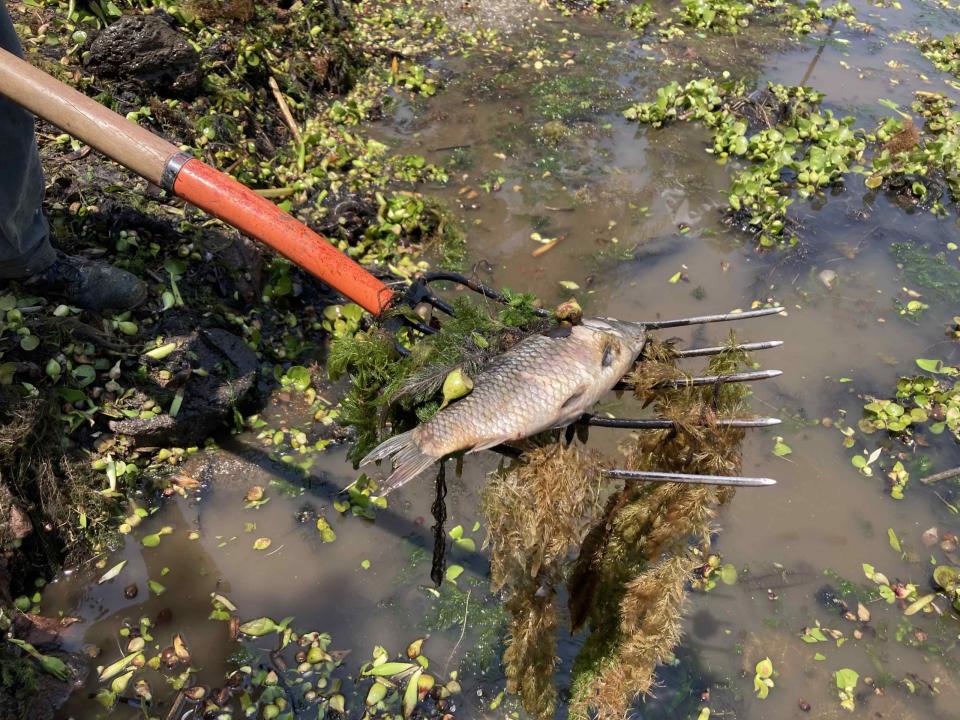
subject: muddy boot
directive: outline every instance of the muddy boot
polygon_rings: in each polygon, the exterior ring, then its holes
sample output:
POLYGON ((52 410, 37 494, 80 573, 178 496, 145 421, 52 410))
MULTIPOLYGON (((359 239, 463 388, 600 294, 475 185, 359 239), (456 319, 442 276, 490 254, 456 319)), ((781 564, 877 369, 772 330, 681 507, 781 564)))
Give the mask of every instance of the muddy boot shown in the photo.
POLYGON ((71 305, 97 312, 107 309, 126 310, 134 308, 145 300, 147 293, 146 285, 133 274, 105 263, 57 252, 57 259, 46 269, 29 277, 23 284, 31 292, 41 296, 60 299, 71 305))

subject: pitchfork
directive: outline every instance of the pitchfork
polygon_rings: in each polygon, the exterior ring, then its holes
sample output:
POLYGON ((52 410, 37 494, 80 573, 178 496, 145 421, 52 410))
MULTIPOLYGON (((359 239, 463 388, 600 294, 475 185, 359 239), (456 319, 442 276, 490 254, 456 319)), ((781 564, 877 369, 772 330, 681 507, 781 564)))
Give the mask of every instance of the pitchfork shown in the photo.
MULTIPOLYGON (((429 289, 431 284, 443 281, 457 283, 496 302, 506 302, 501 293, 461 274, 446 272, 424 273, 411 282, 389 286, 331 245, 326 239, 267 200, 224 173, 181 151, 178 147, 108 109, 6 51, 0 50, 0 93, 151 182, 265 244, 371 313, 376 319, 385 319, 389 310, 426 303, 442 313, 453 314, 453 308, 429 289)), ((751 486, 776 484, 772 479, 641 471, 609 470, 607 476, 623 479, 751 486)), ((641 323, 650 330, 760 317, 782 312, 781 307, 742 312, 641 323)), ((746 382, 779 376, 780 370, 765 370, 666 381, 655 387, 664 388, 746 382)), ((673 428, 673 421, 657 419, 610 418, 587 414, 578 423, 592 426, 640 430, 673 428)), ((773 417, 716 419, 715 425, 743 428, 766 427, 781 422, 773 417)), ((414 313, 391 313, 394 322, 403 322, 414 331, 427 336, 437 329, 410 316, 414 313)), ((706 347, 679 351, 679 358, 711 356, 724 352, 725 347, 706 347)), ((779 340, 738 345, 737 349, 748 351, 770 349, 782 344, 779 340)), ((551 313, 541 309, 536 312, 545 318, 551 313)), ((500 451, 510 454, 515 450, 501 446, 500 451)))

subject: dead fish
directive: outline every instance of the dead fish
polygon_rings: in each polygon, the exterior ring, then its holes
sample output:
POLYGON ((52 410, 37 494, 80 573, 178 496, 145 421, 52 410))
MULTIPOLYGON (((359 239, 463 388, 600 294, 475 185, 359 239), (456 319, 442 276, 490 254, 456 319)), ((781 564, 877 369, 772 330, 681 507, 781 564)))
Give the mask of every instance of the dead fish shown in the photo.
POLYGON ((465 450, 475 452, 531 436, 543 431, 568 425, 588 410, 628 372, 644 345, 645 331, 643 325, 610 319, 592 318, 574 326, 558 326, 542 334, 529 336, 497 358, 474 378, 474 390, 462 399, 439 411, 431 419, 411 430, 388 439, 367 455, 360 465, 391 458, 394 470, 380 490, 384 494, 407 483, 444 456, 465 450))

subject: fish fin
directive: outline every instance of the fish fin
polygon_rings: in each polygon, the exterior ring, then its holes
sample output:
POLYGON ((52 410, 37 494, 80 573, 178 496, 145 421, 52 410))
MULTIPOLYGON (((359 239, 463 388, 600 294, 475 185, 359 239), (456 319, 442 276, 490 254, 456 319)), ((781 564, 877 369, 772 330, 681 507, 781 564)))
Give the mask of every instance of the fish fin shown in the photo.
POLYGON ((561 406, 561 409, 565 409, 567 408, 578 400, 585 394, 586 388, 582 387, 569 396, 561 406))
POLYGON ((487 441, 472 448, 468 452, 468 454, 486 450, 506 442, 518 439, 512 435, 503 435, 505 436, 500 436, 487 441))
POLYGON ((392 437, 382 443, 361 460, 360 465, 365 465, 375 461, 391 459, 394 467, 393 472, 381 486, 378 493, 383 496, 413 479, 423 472, 439 458, 423 452, 420 448, 411 430, 392 437))

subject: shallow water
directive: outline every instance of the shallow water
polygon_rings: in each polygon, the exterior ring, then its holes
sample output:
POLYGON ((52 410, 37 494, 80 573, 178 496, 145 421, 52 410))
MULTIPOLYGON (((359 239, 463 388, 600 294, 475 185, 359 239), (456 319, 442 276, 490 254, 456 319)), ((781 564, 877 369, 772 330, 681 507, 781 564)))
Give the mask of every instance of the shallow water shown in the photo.
MULTIPOLYGON (((470 262, 489 264, 489 283, 536 293, 550 304, 567 297, 559 281, 574 281, 586 312, 640 320, 694 315, 749 307, 754 301, 783 303, 788 315, 736 324, 741 340, 785 339, 786 345, 755 358, 785 374, 754 386, 753 410, 786 419, 781 427, 747 433, 743 474, 776 477, 776 487, 743 491, 718 515, 715 551, 748 573, 737 584, 691 595, 685 638, 673 666, 663 669, 657 697, 638 707, 647 718, 694 717, 708 705, 716 716, 754 719, 802 716, 800 701, 810 703, 809 718, 846 717, 838 702, 832 672, 845 666, 886 682, 884 695, 860 684, 855 717, 951 718, 960 706, 956 616, 912 618, 942 649, 942 657, 895 640, 901 611, 872 603, 874 635, 853 639, 855 626, 817 600, 828 569, 862 585, 862 562, 926 589, 931 565, 920 535, 931 526, 958 532, 960 522, 934 490, 912 482, 901 502, 888 497, 883 478, 859 476, 837 430, 820 420, 859 419, 863 393, 886 396, 919 356, 957 362, 958 347, 944 338, 943 326, 957 311, 934 293, 924 293, 930 307, 917 325, 898 315, 892 302, 906 283, 889 251, 890 242, 904 240, 941 250, 958 236, 955 218, 905 212, 866 190, 859 178, 819 207, 798 199, 792 213, 803 223, 798 249, 757 253, 743 234, 719 222, 730 171, 703 152, 704 131, 687 125, 652 131, 624 121, 619 112, 629 100, 646 98, 664 81, 705 73, 663 64, 609 20, 492 4, 503 10, 514 51, 491 60, 456 58, 437 63, 447 85, 436 98, 411 104, 403 100, 372 133, 398 151, 422 153, 435 162, 458 160, 450 186, 432 190, 457 210, 468 226, 470 262), (764 701, 752 697, 752 665, 766 655, 774 662, 776 686, 764 701), (844 632, 847 643, 804 644, 798 634, 816 621, 844 632), (542 140, 543 124, 560 119, 571 132, 555 143, 542 140), (531 232, 561 240, 538 258, 531 232), (889 546, 887 528, 892 528, 912 556, 905 560, 889 546), (551 64, 537 71, 525 51, 538 47, 551 64), (777 435, 794 451, 782 459, 771 454, 777 435), (831 290, 817 278, 822 269, 838 274, 831 290), (913 672, 917 691, 911 694, 899 680, 913 672), (486 193, 481 184, 500 178, 500 190, 486 193), (668 282, 680 270, 685 280, 668 282)), ((460 606, 440 628, 430 623, 439 603, 429 590, 432 483, 425 478, 395 494, 373 522, 338 513, 331 504, 357 476, 339 446, 318 454, 305 475, 275 460, 253 434, 224 438, 221 451, 199 454, 184 470, 205 483, 198 498, 169 500, 133 534, 174 527, 155 550, 130 541, 104 564, 130 561, 119 579, 97 586, 98 569, 82 568, 45 591, 43 607, 82 618, 67 636, 72 645, 99 644, 107 662, 120 657, 115 638, 119 624, 171 610, 157 638, 182 632, 199 661, 201 683, 221 683, 230 646, 225 623, 208 622, 211 591, 228 595, 243 618, 295 616, 297 626, 331 632, 334 647, 353 650, 345 664, 353 674, 377 644, 395 653, 430 631, 425 648, 435 668, 462 666, 464 693, 456 698, 459 717, 502 717, 512 705, 485 709, 503 688, 496 600, 486 591, 486 556, 453 549, 450 560, 465 566, 457 594, 446 584, 444 603, 470 603, 462 643, 460 606), (255 510, 244 510, 243 496, 252 485, 265 485, 270 502, 255 510), (314 524, 317 512, 328 519, 338 538, 322 544, 314 524), (161 597, 148 596, 148 576, 169 588, 161 597), (496 643, 478 644, 481 623, 493 629, 496 643), (137 581, 139 597, 125 600, 122 587, 137 581), (261 535, 273 541, 265 552, 251 548, 261 535)), ((888 42, 888 33, 919 24, 956 32, 960 18, 930 3, 905 1, 903 10, 854 3, 859 15, 878 26, 871 36, 838 25, 826 40, 823 31, 794 46, 756 53, 716 39, 709 55, 742 62, 758 80, 809 84, 827 94, 826 105, 868 126, 887 113, 878 96, 908 106, 916 88, 958 94, 912 46, 888 42)), ((487 452, 465 460, 462 476, 449 479, 447 528, 461 524, 480 546, 478 490, 499 459, 487 452)), ((709 325, 705 330, 675 333, 694 345, 721 342, 729 328, 709 325)), ((277 397, 268 411, 297 425, 304 421, 296 400, 277 397)), ((943 436, 934 469, 956 466, 960 451, 943 436)), ((99 707, 78 695, 62 716, 96 718, 99 707)), ((579 641, 563 638, 560 680, 565 680, 579 641)), ((613 452, 619 431, 594 430, 590 442, 613 452)), ((121 706, 113 714, 133 717, 139 711, 121 706)))

